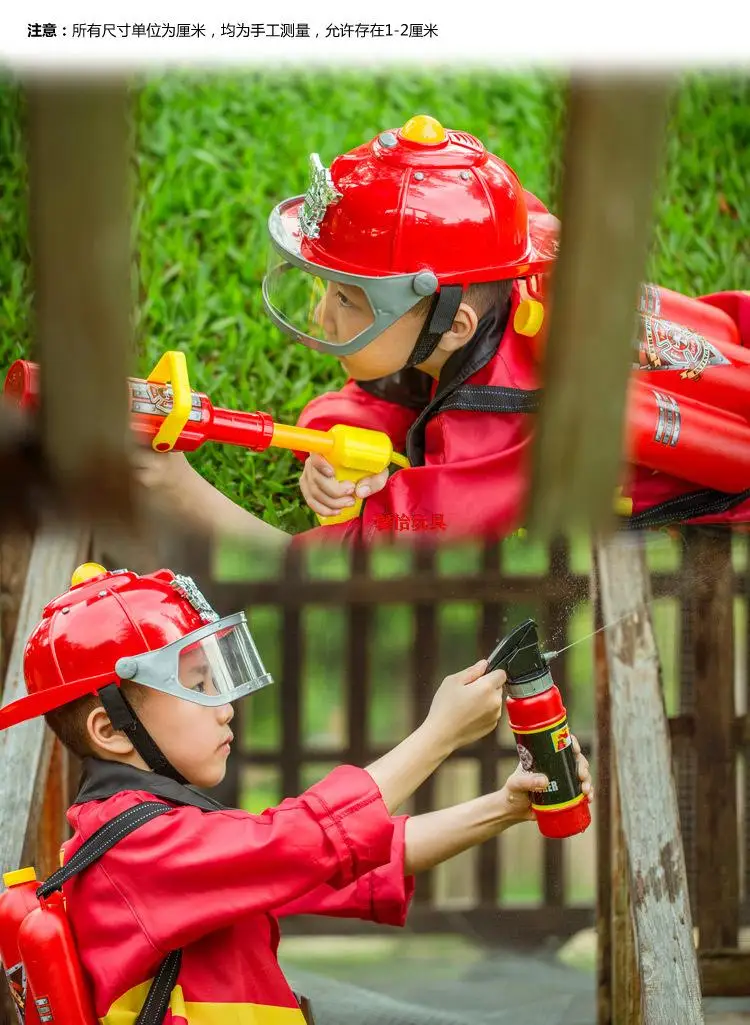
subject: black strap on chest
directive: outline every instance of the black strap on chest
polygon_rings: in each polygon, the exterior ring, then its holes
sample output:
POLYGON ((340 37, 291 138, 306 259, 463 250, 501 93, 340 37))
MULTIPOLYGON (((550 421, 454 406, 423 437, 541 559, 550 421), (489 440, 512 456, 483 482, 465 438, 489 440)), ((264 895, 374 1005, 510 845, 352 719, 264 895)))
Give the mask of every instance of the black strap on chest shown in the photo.
MULTIPOLYGON (((91 865, 126 836, 149 821, 171 810, 171 806, 160 801, 141 803, 125 811, 104 825, 86 841, 82 845, 65 865, 46 880, 37 890, 38 898, 46 898, 62 888, 64 883, 91 865)), ((135 1025, 162 1025, 168 1009, 172 991, 176 984, 181 965, 182 950, 170 952, 159 967, 135 1025)))
POLYGON ((526 390, 500 386, 464 384, 458 387, 441 402, 438 413, 448 410, 459 410, 477 412, 486 412, 507 414, 532 413, 538 412, 541 403, 542 389, 526 390))
POLYGON ((737 493, 725 493, 709 489, 703 489, 670 499, 626 519, 626 527, 633 530, 666 526, 688 522, 706 516, 720 515, 739 505, 750 498, 750 489, 737 493))

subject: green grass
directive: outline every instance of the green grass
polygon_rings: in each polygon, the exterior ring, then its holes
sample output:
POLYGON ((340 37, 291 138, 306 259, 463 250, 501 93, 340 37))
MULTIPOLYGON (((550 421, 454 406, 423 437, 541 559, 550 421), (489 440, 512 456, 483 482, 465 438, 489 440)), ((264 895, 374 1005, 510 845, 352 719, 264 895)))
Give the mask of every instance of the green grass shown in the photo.
MULTIPOLYGON (((270 411, 278 420, 293 422, 309 398, 344 381, 336 363, 284 338, 266 320, 259 292, 266 259, 265 220, 279 199, 305 190, 309 152, 317 150, 325 161, 420 112, 430 112, 448 125, 473 132, 511 163, 526 186, 555 208, 564 97, 560 80, 546 74, 496 75, 481 70, 426 72, 343 70, 325 73, 206 75, 172 73, 142 82, 133 97, 136 132, 136 372, 146 373, 164 350, 178 347, 188 354, 192 382, 222 406, 270 411)), ((746 187, 746 156, 750 142, 750 79, 693 76, 684 81, 674 106, 649 273, 651 280, 691 293, 748 285, 750 194, 746 187)), ((8 83, 0 89, 0 357, 3 365, 29 352, 29 287, 21 101, 8 83)), ((253 455, 229 447, 207 446, 192 458, 200 473, 259 517, 293 532, 315 525, 310 513, 299 504, 298 467, 290 453, 253 455)))

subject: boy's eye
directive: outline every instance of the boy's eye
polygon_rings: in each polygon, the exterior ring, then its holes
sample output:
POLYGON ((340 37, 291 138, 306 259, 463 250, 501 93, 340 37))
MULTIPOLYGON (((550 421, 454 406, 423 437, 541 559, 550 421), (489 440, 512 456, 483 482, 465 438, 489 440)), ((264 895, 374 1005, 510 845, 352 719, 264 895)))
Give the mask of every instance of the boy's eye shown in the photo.
POLYGON ((340 304, 346 308, 354 307, 354 305, 348 297, 341 291, 337 291, 336 295, 338 300, 340 304))
POLYGON ((205 683, 201 681, 195 685, 192 689, 201 693, 205 693, 205 688, 206 690, 205 683))

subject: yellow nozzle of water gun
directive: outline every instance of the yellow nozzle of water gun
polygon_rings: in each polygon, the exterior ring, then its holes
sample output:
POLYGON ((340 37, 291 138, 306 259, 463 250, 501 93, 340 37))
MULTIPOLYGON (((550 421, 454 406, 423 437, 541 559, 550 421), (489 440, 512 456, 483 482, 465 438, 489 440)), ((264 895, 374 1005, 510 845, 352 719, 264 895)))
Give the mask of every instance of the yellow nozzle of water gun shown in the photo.
MULTIPOLYGON (((275 424, 271 445, 301 451, 320 453, 333 466, 336 480, 356 483, 364 477, 380 473, 392 463, 405 467, 409 466, 408 459, 394 452, 391 440, 385 433, 341 424, 336 425, 326 432, 275 424)), ((334 516, 317 518, 322 525, 329 525, 348 521, 360 515, 363 500, 355 496, 354 504, 334 516)))

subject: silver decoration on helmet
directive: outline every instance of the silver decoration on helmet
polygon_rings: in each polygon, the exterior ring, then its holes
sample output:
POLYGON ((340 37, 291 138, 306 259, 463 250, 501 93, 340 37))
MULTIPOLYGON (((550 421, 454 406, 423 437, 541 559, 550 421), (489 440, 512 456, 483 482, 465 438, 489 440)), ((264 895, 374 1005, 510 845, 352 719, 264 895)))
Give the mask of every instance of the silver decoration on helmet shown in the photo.
POLYGON ((218 614, 211 606, 192 578, 187 576, 175 575, 172 585, 179 594, 188 601, 199 614, 202 621, 208 623, 216 622, 220 618, 218 614))
POLYGON ((311 180, 299 218, 300 229, 306 237, 314 239, 319 237, 320 231, 319 227, 329 206, 333 205, 339 201, 342 197, 333 184, 330 170, 323 165, 318 154, 314 153, 310 157, 311 180))

